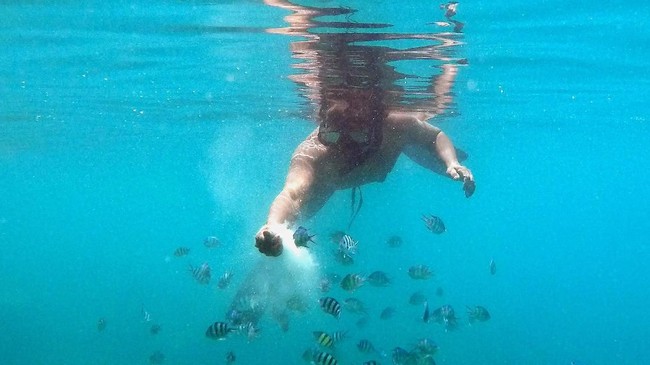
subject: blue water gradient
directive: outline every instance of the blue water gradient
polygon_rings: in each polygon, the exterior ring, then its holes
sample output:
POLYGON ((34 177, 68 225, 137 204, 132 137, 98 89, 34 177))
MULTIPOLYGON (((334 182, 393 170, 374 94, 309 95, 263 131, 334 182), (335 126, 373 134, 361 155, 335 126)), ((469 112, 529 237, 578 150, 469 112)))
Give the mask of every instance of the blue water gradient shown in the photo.
MULTIPOLYGON (((330 231, 344 228, 349 218, 350 191, 338 192, 316 217, 302 222, 318 236, 312 252, 322 271, 370 273, 382 269, 395 278, 390 288, 363 287, 355 295, 370 305, 373 318, 367 328, 357 328, 355 315, 344 313, 339 321, 324 316, 313 302, 309 313, 293 316, 289 332, 283 332, 271 318, 263 319, 261 337, 249 343, 239 335, 217 343, 204 337, 206 326, 221 319, 248 271, 263 257, 253 248, 253 236, 265 219, 269 204, 282 186, 292 151, 315 125, 301 113, 303 101, 289 75, 295 72, 290 46, 298 38, 268 33, 266 29, 284 27, 288 12, 256 1, 120 2, 4 2, 0 27, 0 245, 0 362, 6 364, 147 364, 154 350, 164 352, 167 364, 224 364, 226 351, 235 351, 238 364, 278 363, 301 364, 303 351, 313 345, 312 331, 350 329, 351 338, 336 352, 341 364, 360 364, 368 359, 354 348, 360 338, 372 339, 377 348, 411 347, 417 338, 430 337, 441 347, 434 360, 439 364, 649 364, 648 345, 650 201, 648 159, 650 67, 650 30, 645 2, 582 4, 557 0, 529 3, 462 1, 457 15, 465 24, 460 52, 470 63, 460 71, 453 91, 456 113, 436 121, 469 156, 467 163, 477 179, 477 194, 466 200, 459 185, 423 170, 408 159, 400 159, 386 182, 363 187, 364 205, 350 233, 361 242, 355 267, 338 267, 331 259, 330 231), (421 307, 408 304, 409 295, 418 289, 429 293, 432 307, 451 303, 461 315, 461 329, 447 334, 440 325, 420 323, 421 307), (225 291, 195 283, 186 267, 206 261, 212 264, 215 276, 232 269, 234 281, 225 291), (422 212, 444 217, 448 232, 434 237, 420 222, 422 212), (420 283, 408 278, 408 267, 426 263, 436 271, 435 281, 420 283), (482 305, 490 310, 492 320, 467 326, 465 305, 482 305), (142 317, 143 306, 163 329, 153 337, 142 317), (211 251, 202 246, 204 237, 218 235, 223 245, 211 251), (377 319, 382 308, 396 306, 396 316, 387 322, 377 319), (385 242, 392 234, 400 234, 405 244, 391 250, 385 242), (192 248, 189 257, 177 258, 171 254, 179 245, 192 248), (494 258, 498 273, 491 277, 487 266, 494 258), (106 318, 106 330, 97 332, 98 318, 106 318), (445 288, 443 298, 432 295, 438 286, 445 288)), ((359 7, 349 20, 392 24, 397 32, 421 32, 442 17, 437 3, 422 1, 311 1, 312 5, 359 7)), ((341 299, 349 296, 337 287, 333 294, 341 299)))

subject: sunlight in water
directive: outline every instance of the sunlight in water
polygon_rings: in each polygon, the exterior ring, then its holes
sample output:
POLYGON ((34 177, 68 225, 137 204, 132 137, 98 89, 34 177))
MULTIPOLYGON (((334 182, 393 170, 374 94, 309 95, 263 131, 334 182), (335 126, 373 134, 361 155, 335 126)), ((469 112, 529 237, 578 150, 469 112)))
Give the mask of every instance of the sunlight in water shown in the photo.
POLYGON ((296 286, 300 289, 302 293, 311 293, 316 286, 318 275, 318 265, 314 257, 309 250, 303 247, 298 247, 294 244, 293 235, 294 231, 290 229, 285 225, 277 225, 271 227, 273 231, 278 233, 282 239, 284 246, 283 253, 280 257, 286 270, 286 274, 291 276, 295 280, 296 286))

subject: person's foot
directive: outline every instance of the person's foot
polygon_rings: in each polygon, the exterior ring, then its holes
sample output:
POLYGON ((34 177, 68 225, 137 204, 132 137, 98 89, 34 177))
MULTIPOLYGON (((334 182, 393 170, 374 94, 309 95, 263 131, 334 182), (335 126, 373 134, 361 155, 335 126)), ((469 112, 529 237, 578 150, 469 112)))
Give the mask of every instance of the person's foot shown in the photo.
POLYGON ((283 248, 282 238, 277 234, 272 231, 267 225, 258 232, 255 238, 255 245, 260 252, 268 256, 272 256, 276 257, 282 254, 283 248))

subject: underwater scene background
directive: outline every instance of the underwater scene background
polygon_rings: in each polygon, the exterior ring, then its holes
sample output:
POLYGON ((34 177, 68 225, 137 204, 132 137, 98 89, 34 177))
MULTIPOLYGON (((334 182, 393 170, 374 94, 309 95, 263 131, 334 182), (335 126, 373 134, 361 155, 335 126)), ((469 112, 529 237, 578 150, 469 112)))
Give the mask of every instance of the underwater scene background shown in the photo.
POLYGON ((3 2, 0 26, 0 296, 0 356, 2 364, 211 364, 306 363, 305 350, 329 352, 342 364, 361 364, 372 359, 390 365, 396 346, 411 351, 424 338, 437 345, 433 355, 395 361, 405 363, 476 364, 645 364, 650 361, 647 339, 650 326, 649 253, 648 91, 650 87, 648 5, 641 1, 614 3, 463 1, 456 4, 425 1, 240 1, 3 2), (364 204, 349 230, 351 191, 339 191, 315 217, 298 222, 315 235, 314 243, 272 259, 257 253, 253 239, 284 179, 293 149, 315 128, 313 82, 334 65, 342 43, 354 55, 375 55, 398 105, 424 109, 436 107, 429 100, 445 100, 445 112, 430 121, 443 129, 468 156, 465 162, 476 178, 477 192, 467 200, 459 184, 428 171, 402 157, 384 183, 362 186, 364 204), (237 328, 220 341, 205 335, 214 322, 228 322, 231 308, 241 304, 260 310, 255 333, 237 328), (384 287, 366 284, 348 292, 336 281, 351 273, 366 277, 377 270, 386 273, 392 282, 384 287), (359 243, 352 265, 339 262, 331 235, 343 229, 359 243), (318 299, 329 296, 343 304, 351 296, 366 304, 365 315, 344 306, 338 319, 321 310, 318 299), (422 321, 425 301, 432 311, 448 304, 455 309, 458 325, 450 329, 438 321, 422 321), (449 92, 434 96, 430 86, 445 64, 459 68, 449 92), (333 349, 318 347, 313 331, 348 333, 333 349), (440 216, 447 229, 434 235, 421 220, 422 214, 440 216), (434 272, 427 280, 412 279, 408 269, 424 264, 434 272), (490 320, 473 321, 466 311, 480 306, 489 310, 490 320), (360 352, 359 341, 368 339, 378 351, 360 352), (208 284, 199 269, 204 262, 212 269, 208 284), (229 271, 233 278, 220 288, 219 277, 229 271), (401 245, 389 245, 392 236, 399 236, 401 245), (328 292, 322 286, 324 278, 332 282, 328 292), (247 290, 262 295, 241 296, 247 290))

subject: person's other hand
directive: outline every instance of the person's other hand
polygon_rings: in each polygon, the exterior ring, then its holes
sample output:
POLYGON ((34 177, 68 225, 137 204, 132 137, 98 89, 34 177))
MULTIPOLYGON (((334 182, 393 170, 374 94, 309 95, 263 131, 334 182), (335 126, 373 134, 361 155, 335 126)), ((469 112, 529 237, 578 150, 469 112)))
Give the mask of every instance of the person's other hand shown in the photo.
POLYGON ((471 181, 475 181, 474 180, 473 176, 470 170, 466 167, 459 164, 455 164, 448 167, 446 171, 449 176, 455 180, 471 181))
POLYGON ((455 164, 447 168, 447 174, 455 180, 463 179, 463 188, 466 198, 472 196, 474 192, 476 187, 473 176, 470 170, 466 167, 459 164, 455 164))
POLYGON ((268 256, 278 256, 282 254, 283 248, 282 238, 275 232, 267 225, 262 226, 258 232, 255 237, 255 245, 260 252, 268 256))

